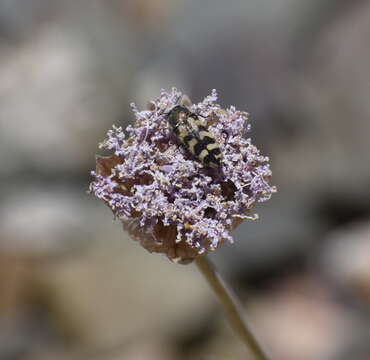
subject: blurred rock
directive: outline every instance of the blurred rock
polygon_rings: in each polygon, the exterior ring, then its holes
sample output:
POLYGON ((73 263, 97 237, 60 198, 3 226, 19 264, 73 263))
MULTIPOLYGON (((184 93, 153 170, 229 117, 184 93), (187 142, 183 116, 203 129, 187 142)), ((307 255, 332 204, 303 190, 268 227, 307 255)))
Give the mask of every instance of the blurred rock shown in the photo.
POLYGON ((109 102, 108 93, 104 94, 104 87, 98 87, 88 70, 89 62, 84 44, 61 29, 49 27, 46 31, 29 41, 27 45, 9 50, 0 60, 0 104, 2 111, 0 118, 0 151, 2 176, 18 172, 32 171, 49 172, 77 171, 91 162, 93 152, 96 147, 97 138, 103 138, 106 127, 104 120, 112 116, 113 104, 109 102))
POLYGON ((35 268, 29 258, 18 255, 8 256, 4 254, 0 253, 0 359, 6 359, 25 358, 34 352, 36 348, 47 346, 54 346, 58 342, 55 330, 49 323, 46 309, 40 309, 31 299, 31 295, 34 291, 34 270, 35 268))
POLYGON ((39 27, 44 25, 54 17, 63 8, 57 0, 51 0, 47 1, 43 0, 30 0, 26 1, 20 0, 2 0, 0 4, 0 41, 8 42, 8 44, 24 40, 35 32, 39 27))
POLYGON ((95 234, 103 240, 98 247, 90 250, 88 255, 56 263, 49 263, 40 269, 39 278, 40 286, 53 295, 56 302, 54 307, 61 315, 62 326, 70 329, 70 333, 75 333, 85 346, 103 346, 142 337, 150 339, 156 334, 174 334, 178 326, 187 326, 196 321, 206 308, 209 294, 205 282, 192 266, 181 266, 169 263, 169 261, 157 255, 150 255, 125 235, 119 226, 114 233, 101 224, 105 231, 100 231, 95 234), (109 238, 115 238, 115 245, 109 244, 109 238))
POLYGON ((368 326, 364 327, 357 329, 359 330, 352 335, 352 339, 348 343, 346 347, 333 356, 330 360, 346 360, 351 359, 362 360, 366 360, 369 358, 370 348, 370 330, 368 326))
POLYGON ((77 250, 89 243, 91 231, 88 227, 89 215, 86 208, 88 197, 84 189, 78 189, 82 193, 77 193, 71 189, 64 187, 54 187, 48 186, 44 188, 28 186, 17 192, 9 192, 8 197, 3 202, 0 211, 0 225, 2 229, 2 238, 0 242, 0 252, 5 253, 32 257, 55 256, 77 250))
POLYGON ((310 143, 300 142, 300 147, 307 150, 304 161, 297 162, 298 153, 292 152, 285 160, 300 165, 301 169, 315 161, 317 165, 311 171, 304 173, 307 181, 336 194, 349 194, 358 198, 365 197, 369 202, 369 192, 364 193, 363 188, 370 180, 370 167, 364 166, 368 161, 368 154, 370 150, 370 124, 369 120, 370 112, 370 106, 366 95, 370 90, 370 73, 368 67, 370 59, 370 49, 363 45, 367 40, 370 29, 370 3, 361 1, 355 3, 346 11, 324 27, 315 44, 300 67, 301 73, 297 74, 298 88, 293 89, 291 101, 295 103, 301 101, 301 108, 306 114, 308 133, 311 139, 310 143))
POLYGON ((269 291, 263 296, 256 297, 246 304, 246 310, 250 318, 254 322, 256 331, 260 339, 267 347, 276 360, 297 360, 328 359, 346 344, 349 337, 356 327, 356 318, 351 312, 337 304, 326 289, 325 285, 313 278, 300 276, 291 276, 291 277, 277 285, 273 291, 269 291))
POLYGON ((337 230, 331 233, 328 237, 320 259, 322 271, 331 279, 338 288, 342 292, 353 296, 367 307, 370 306, 370 263, 369 259, 370 249, 370 222, 363 222, 349 225, 341 230, 337 230))
POLYGON ((135 360, 174 360, 179 358, 168 343, 168 342, 160 338, 156 337, 148 341, 144 339, 127 343, 116 344, 110 347, 93 349, 89 351, 71 351, 55 348, 48 349, 46 348, 40 349, 27 359, 34 360, 47 360, 51 359, 56 360, 135 360))
POLYGON ((2 316, 16 313, 18 308, 23 304, 27 287, 27 283, 29 280, 29 275, 27 263, 20 257, 14 257, 1 256, 0 277, 0 312, 2 316))
MULTIPOLYGON (((158 339, 153 339, 148 341, 144 339, 142 341, 132 345, 125 352, 120 354, 118 351, 116 355, 108 357, 111 360, 119 360, 123 359, 128 360, 173 360, 177 358, 176 353, 172 350, 170 345, 165 341, 158 339)), ((99 357, 100 360, 103 357, 99 357)))

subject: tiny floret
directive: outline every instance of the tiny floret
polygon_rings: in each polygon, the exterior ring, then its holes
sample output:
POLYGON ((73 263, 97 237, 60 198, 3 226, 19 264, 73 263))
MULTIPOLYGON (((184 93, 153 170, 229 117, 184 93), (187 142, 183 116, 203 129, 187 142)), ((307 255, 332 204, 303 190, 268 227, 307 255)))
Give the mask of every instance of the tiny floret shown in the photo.
POLYGON ((224 110, 216 103, 218 94, 215 90, 200 103, 192 105, 186 96, 174 88, 171 92, 161 91, 160 97, 150 102, 147 110, 139 111, 133 103, 131 107, 136 119, 135 124, 127 127, 126 132, 115 126, 107 132, 107 137, 99 147, 112 151, 112 155, 108 157, 97 157, 96 170, 92 172, 94 179, 90 186, 90 191, 107 204, 132 237, 150 252, 164 253, 173 262, 190 263, 195 257, 217 249, 226 241, 232 242, 231 231, 244 220, 254 220, 258 216, 251 212, 256 203, 268 200, 276 190, 274 186, 268 185, 271 174, 268 157, 262 156, 259 151, 246 136, 250 129, 247 113, 239 110, 232 106, 224 110))

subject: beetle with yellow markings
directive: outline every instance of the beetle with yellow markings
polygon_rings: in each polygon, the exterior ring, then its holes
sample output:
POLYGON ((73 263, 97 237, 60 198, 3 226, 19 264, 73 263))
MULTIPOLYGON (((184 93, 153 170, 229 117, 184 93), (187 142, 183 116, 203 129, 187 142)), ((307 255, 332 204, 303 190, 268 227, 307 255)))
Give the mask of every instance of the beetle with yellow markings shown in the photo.
POLYGON ((177 105, 167 114, 167 119, 180 143, 193 155, 202 163, 206 166, 214 168, 220 168, 222 157, 220 149, 215 138, 201 122, 196 114, 192 112, 186 107, 181 105, 177 105))

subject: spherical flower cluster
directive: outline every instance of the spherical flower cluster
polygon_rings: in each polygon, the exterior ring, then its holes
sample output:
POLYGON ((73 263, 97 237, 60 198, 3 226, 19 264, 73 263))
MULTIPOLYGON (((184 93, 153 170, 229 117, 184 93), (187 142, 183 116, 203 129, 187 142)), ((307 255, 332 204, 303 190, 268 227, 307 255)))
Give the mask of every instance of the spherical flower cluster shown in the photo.
POLYGON ((133 238, 138 241, 149 251, 163 253, 171 260, 182 263, 190 263, 195 257, 220 247, 226 240, 233 241, 230 232, 244 219, 256 219, 257 215, 250 213, 255 204, 269 199, 276 188, 268 184, 271 173, 267 157, 260 155, 259 151, 245 135, 250 129, 247 112, 237 111, 233 106, 223 110, 217 103, 217 94, 215 90, 200 103, 188 106, 189 110, 197 114, 219 145, 222 155, 222 165, 218 170, 205 166, 181 145, 171 129, 167 120, 167 115, 172 108, 185 98, 179 91, 173 88, 171 92, 162 91, 159 98, 151 102, 148 110, 138 111, 133 103, 132 109, 136 119, 134 126, 128 126, 125 134, 120 126, 108 131, 106 140, 101 144, 101 148, 111 150, 114 154, 109 157, 97 157, 96 171, 92 172, 94 179, 90 186, 90 191, 107 204, 133 238))

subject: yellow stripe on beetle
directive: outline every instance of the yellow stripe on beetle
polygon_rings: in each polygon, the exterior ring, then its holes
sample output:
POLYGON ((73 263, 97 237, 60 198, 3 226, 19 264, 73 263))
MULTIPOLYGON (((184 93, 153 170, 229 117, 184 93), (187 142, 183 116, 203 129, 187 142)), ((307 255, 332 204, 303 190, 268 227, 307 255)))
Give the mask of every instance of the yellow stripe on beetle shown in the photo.
POLYGON ((198 154, 199 159, 203 162, 205 158, 209 153, 208 150, 204 149, 204 151, 203 149, 199 155, 198 154))
POLYGON ((188 147, 191 153, 194 154, 195 154, 195 146, 198 142, 196 138, 192 138, 187 144, 188 144, 188 147))
MULTIPOLYGON (((199 136, 201 140, 202 140, 207 137, 213 139, 214 139, 212 134, 210 132, 206 131, 202 130, 204 131, 200 131, 199 136)), ((216 144, 215 142, 214 144, 216 144)))
POLYGON ((208 151, 211 151, 218 148, 218 145, 215 143, 211 143, 206 146, 206 147, 208 151))

